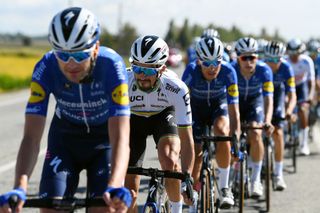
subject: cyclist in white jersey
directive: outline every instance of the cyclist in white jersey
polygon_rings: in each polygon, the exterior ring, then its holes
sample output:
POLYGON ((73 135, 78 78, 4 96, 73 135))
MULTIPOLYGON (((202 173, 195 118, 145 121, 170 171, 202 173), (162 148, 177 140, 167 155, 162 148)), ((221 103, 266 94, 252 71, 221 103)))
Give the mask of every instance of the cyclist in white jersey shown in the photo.
POLYGON ((301 135, 302 141, 300 141, 300 153, 303 155, 309 155, 310 153, 308 144, 309 126, 308 119, 309 115, 310 103, 314 98, 315 86, 315 75, 314 64, 311 58, 303 53, 305 50, 305 44, 299 39, 293 39, 288 42, 287 46, 288 60, 292 67, 294 71, 296 88, 298 108, 298 116, 300 121, 301 135))
MULTIPOLYGON (((130 147, 131 151, 130 156, 129 166, 142 166, 142 163, 146 145, 146 139, 148 135, 152 135, 156 144, 159 161, 162 169, 166 170, 187 172, 191 174, 194 161, 194 149, 192 131, 192 122, 189 92, 187 87, 173 72, 166 69, 165 63, 168 58, 168 47, 165 41, 157 36, 147 35, 139 38, 132 44, 130 61, 132 65, 128 72, 129 82, 129 91, 131 111, 131 118, 130 147), (179 156, 181 152, 181 169, 179 162, 179 156)), ((182 212, 182 204, 180 190, 180 180, 168 179, 164 182, 168 194, 171 206, 171 212, 182 212)), ((127 175, 125 185, 131 190, 134 200, 130 210, 137 213, 136 200, 140 182, 140 177, 136 175, 127 175)), ((191 206, 192 201, 184 196, 184 201, 191 206)), ((191 182, 181 184, 182 185, 189 184, 191 188, 191 182)), ((185 195, 183 189, 181 194, 185 195)))

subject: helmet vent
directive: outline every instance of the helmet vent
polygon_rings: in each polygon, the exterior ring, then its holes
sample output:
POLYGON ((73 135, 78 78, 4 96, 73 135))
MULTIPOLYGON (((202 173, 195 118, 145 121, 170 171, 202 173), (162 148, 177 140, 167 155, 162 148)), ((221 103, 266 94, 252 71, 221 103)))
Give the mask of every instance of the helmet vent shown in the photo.
POLYGON ((81 38, 85 31, 88 25, 86 23, 82 28, 76 39, 76 42, 78 42, 81 38))
POLYGON ((51 28, 52 26, 52 30, 54 38, 55 41, 59 42, 59 40, 57 36, 54 24, 52 24, 51 28))
POLYGON ((149 58, 153 58, 160 50, 160 48, 157 48, 151 55, 149 58))

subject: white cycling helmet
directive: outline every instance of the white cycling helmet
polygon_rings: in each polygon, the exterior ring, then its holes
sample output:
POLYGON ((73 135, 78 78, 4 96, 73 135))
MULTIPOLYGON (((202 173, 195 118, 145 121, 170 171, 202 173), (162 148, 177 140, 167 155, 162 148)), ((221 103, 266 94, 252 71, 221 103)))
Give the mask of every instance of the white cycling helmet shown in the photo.
POLYGON ((201 36, 201 38, 209 37, 214 38, 212 37, 219 38, 220 38, 219 32, 216 30, 212 28, 208 28, 204 30, 201 36))
POLYGON ((235 50, 238 56, 244 53, 257 53, 258 49, 258 44, 256 40, 250 37, 246 37, 238 39, 235 45, 235 50))
POLYGON ((286 47, 285 46, 282 42, 274 41, 269 41, 265 47, 264 50, 265 55, 268 57, 283 57, 286 51, 286 47))
POLYGON ((100 34, 100 27, 98 22, 96 18, 93 13, 86 9, 78 7, 70 7, 60 12, 54 16, 49 27, 49 32, 48 39, 53 49, 57 50, 66 51, 77 51, 87 49, 93 46, 99 38, 100 34))
POLYGON ((160 65, 161 65, 165 64, 169 56, 169 48, 166 42, 162 39, 157 36, 151 35, 146 35, 148 36, 143 36, 134 41, 131 47, 131 51, 130 62, 137 62, 145 64, 160 65))
POLYGON ((217 59, 218 60, 222 60, 224 49, 222 42, 217 38, 210 37, 206 37, 204 38, 203 38, 197 43, 196 48, 196 52, 199 59, 203 61, 212 61, 217 59))
POLYGON ((304 43, 299 39, 295 39, 297 38, 293 39, 292 39, 288 42, 287 47, 287 52, 289 55, 294 54, 299 54, 303 53, 306 49, 306 47, 304 43))

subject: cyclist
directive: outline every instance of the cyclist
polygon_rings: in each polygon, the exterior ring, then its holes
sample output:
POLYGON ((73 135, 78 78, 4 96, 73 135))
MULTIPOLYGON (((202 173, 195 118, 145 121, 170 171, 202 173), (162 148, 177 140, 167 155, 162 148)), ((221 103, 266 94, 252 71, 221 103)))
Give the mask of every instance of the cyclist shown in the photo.
MULTIPOLYGON (((99 45, 100 28, 97 20, 93 13, 84 8, 70 7, 60 12, 54 16, 50 24, 48 38, 53 50, 47 53, 43 57, 36 65, 32 76, 31 93, 26 109, 24 133, 17 159, 14 189, 0 197, 3 212, 11 212, 7 204, 10 195, 17 195, 20 199, 17 212, 20 212, 26 196, 28 182, 38 157, 41 139, 45 124, 50 93, 56 98, 55 114, 51 123, 48 138, 48 146, 41 177, 39 197, 44 198, 70 198, 75 194, 79 179, 79 172, 85 168, 87 172, 89 197, 103 197, 109 207, 100 207, 90 208, 89 212, 126 212, 131 202, 131 195, 129 190, 123 187, 124 180, 129 160, 129 119, 130 113, 128 93, 127 74, 123 60, 114 50, 99 45)), ((56 212, 50 209, 42 209, 42 212, 56 212)))
MULTIPOLYGON (((130 58, 131 66, 128 73, 129 79, 129 89, 131 112, 132 114, 130 122, 131 129, 130 136, 130 147, 131 149, 129 166, 142 166, 146 143, 147 136, 152 135, 156 144, 160 164, 162 169, 166 170, 187 172, 191 175, 194 159, 192 129, 191 110, 189 100, 189 92, 186 85, 170 71, 166 68, 165 63, 168 58, 168 47, 165 41, 157 36, 151 35, 145 35, 135 40, 132 45, 130 58), (179 162, 179 155, 181 151, 181 169, 179 162)), ((172 179, 166 179, 165 185, 169 198, 172 212, 182 212, 182 204, 180 192, 180 181, 172 179)), ((131 211, 137 211, 135 200, 139 191, 140 177, 137 175, 127 175, 125 185, 132 190, 134 199, 131 211)), ((184 199, 187 204, 192 204, 191 198, 189 201, 184 195, 184 199)), ((190 181, 181 185, 189 184, 191 185, 190 181)))
MULTIPOLYGON (((235 71, 231 65, 221 59, 224 51, 222 42, 218 38, 208 37, 204 37, 197 43, 196 48, 198 60, 189 64, 183 74, 182 80, 187 84, 191 92, 191 104, 193 119, 193 131, 195 142, 195 162, 193 171, 194 185, 195 190, 199 192, 199 181, 202 159, 202 146, 200 137, 205 134, 207 126, 216 135, 232 135, 233 133, 240 134, 240 119, 238 103, 238 94, 237 79, 235 71)), ((233 195, 228 187, 228 183, 231 157, 230 150, 230 143, 217 143, 216 156, 219 172, 219 187, 221 192, 220 205, 221 208, 230 208, 234 203, 233 195)))
POLYGON ((272 123, 275 127, 273 134, 273 138, 275 146, 275 163, 274 172, 275 188, 278 190, 284 190, 286 187, 283 177, 283 166, 284 144, 284 135, 283 131, 284 123, 283 118, 293 119, 294 116, 292 116, 296 103, 295 82, 293 70, 291 66, 288 62, 283 59, 286 49, 285 45, 281 42, 273 41, 269 41, 265 47, 264 52, 264 61, 269 65, 273 72, 274 94, 274 102, 272 123), (285 105, 286 93, 287 95, 287 108, 285 105))
MULTIPOLYGON (((253 127, 263 123, 268 127, 266 132, 267 136, 271 136, 273 129, 271 122, 273 109, 273 83, 272 72, 269 66, 258 59, 257 50, 258 52, 258 45, 256 40, 250 37, 245 37, 239 39, 236 43, 235 48, 237 55, 237 61, 232 63, 237 73, 238 81, 240 114, 241 120, 246 122, 253 127)), ((251 146, 249 151, 252 162, 251 191, 251 195, 254 197, 260 197, 263 193, 263 188, 260 180, 260 176, 262 167, 262 162, 264 154, 264 146, 262 140, 262 131, 257 129, 252 129, 248 131, 248 142, 251 146)))
POLYGON ((314 97, 315 87, 315 75, 314 64, 311 58, 303 53, 306 48, 304 43, 299 39, 291 39, 287 45, 288 61, 293 68, 295 76, 296 92, 297 96, 298 110, 298 115, 300 122, 300 138, 303 138, 300 142, 300 153, 303 155, 309 155, 310 153, 308 142, 309 128, 309 124, 308 120, 309 116, 310 104, 314 97))

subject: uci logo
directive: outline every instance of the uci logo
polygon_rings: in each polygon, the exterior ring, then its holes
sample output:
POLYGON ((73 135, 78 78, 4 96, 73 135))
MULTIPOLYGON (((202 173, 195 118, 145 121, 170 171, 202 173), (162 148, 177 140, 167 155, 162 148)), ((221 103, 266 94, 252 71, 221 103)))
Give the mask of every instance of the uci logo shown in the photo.
POLYGON ((139 95, 135 96, 130 96, 130 102, 139 101, 143 101, 144 97, 139 95))

